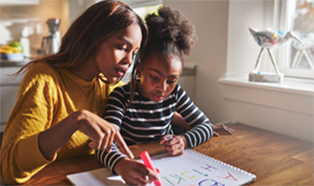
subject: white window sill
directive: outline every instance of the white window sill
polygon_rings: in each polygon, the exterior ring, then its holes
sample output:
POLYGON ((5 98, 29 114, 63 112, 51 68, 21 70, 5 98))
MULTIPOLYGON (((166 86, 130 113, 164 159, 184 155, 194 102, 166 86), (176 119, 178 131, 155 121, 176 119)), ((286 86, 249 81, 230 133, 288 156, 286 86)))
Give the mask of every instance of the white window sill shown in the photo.
POLYGON ((284 82, 278 83, 256 82, 251 82, 247 80, 249 79, 233 78, 220 78, 218 81, 219 83, 238 86, 248 87, 253 88, 260 89, 290 93, 313 96, 314 94, 314 80, 299 80, 295 78, 289 78, 285 77, 283 81, 284 82))
POLYGON ((230 101, 234 101, 251 104, 258 105, 265 107, 269 107, 293 112, 301 113, 309 115, 313 115, 314 91, 314 85, 313 80, 305 81, 298 81, 291 79, 285 78, 283 83, 272 83, 250 82, 246 79, 230 78, 221 78, 217 81, 222 85, 222 94, 223 98, 230 101))

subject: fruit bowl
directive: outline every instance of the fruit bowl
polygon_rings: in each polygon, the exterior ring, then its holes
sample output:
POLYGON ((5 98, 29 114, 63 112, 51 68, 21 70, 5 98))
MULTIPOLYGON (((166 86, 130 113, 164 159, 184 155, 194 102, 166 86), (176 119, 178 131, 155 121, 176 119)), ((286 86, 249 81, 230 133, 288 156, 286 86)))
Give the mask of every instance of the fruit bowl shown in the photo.
POLYGON ((19 61, 24 59, 24 54, 22 53, 14 53, 10 54, 0 53, 0 58, 3 60, 8 60, 19 61))

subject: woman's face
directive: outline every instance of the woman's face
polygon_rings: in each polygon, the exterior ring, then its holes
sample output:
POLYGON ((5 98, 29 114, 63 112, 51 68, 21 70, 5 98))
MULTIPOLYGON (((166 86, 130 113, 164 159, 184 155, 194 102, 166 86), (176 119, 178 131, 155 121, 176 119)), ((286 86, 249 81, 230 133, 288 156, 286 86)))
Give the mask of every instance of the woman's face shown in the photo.
POLYGON ((101 42, 96 49, 95 56, 95 61, 99 71, 103 73, 103 74, 107 79, 110 83, 114 83, 118 81, 125 73, 133 61, 134 56, 140 48, 142 38, 141 27, 137 24, 133 24, 128 27, 117 32, 110 37, 101 42))
POLYGON ((140 93, 145 97, 156 103, 161 101, 171 93, 174 89, 176 85, 180 75, 182 71, 182 63, 180 59, 171 55, 166 57, 153 54, 149 56, 144 60, 144 65, 143 69, 140 69, 140 76, 141 78, 140 83, 138 86, 140 93))

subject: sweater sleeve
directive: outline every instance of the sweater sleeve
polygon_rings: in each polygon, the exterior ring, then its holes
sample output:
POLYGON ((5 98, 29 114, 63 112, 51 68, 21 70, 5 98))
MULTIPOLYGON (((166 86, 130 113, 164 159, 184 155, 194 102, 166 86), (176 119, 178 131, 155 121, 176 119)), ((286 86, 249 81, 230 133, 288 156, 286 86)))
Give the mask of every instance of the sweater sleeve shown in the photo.
POLYGON ((177 88, 177 112, 180 113, 187 123, 191 126, 191 130, 183 134, 183 135, 186 139, 188 143, 188 147, 193 148, 205 142, 210 139, 213 135, 213 129, 209 119, 206 116, 190 99, 187 95, 185 91, 178 85, 177 88))
POLYGON ((54 106, 56 94, 53 77, 47 74, 51 74, 53 73, 44 71, 48 69, 37 69, 31 68, 24 77, 19 89, 18 98, 6 125, 3 136, 1 154, 1 177, 3 182, 7 184, 13 184, 26 182, 28 180, 36 173, 48 164, 56 159, 56 154, 51 161, 44 158, 40 150, 38 144, 38 137, 40 132, 50 127, 53 119, 54 106))
MULTIPOLYGON (((127 103, 127 101, 123 87, 118 87, 113 91, 112 91, 108 98, 106 108, 106 112, 104 116, 104 119, 118 127, 120 132, 120 128, 124 114, 124 110, 127 103)), ((106 151, 96 151, 96 156, 101 163, 102 164, 109 169, 109 171, 116 175, 114 168, 118 161, 127 156, 121 153, 116 145, 117 144, 112 144, 111 152, 109 153, 106 151)))

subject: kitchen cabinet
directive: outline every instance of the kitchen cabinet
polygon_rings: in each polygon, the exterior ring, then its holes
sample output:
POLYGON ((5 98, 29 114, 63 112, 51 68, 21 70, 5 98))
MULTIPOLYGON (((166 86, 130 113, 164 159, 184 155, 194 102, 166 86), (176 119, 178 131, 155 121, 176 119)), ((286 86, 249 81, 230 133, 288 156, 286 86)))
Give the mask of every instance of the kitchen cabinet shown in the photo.
POLYGON ((23 77, 24 77, 24 73, 14 78, 16 76, 12 76, 9 74, 13 74, 17 72, 21 67, 24 63, 20 62, 21 63, 16 64, 13 62, 7 62, 6 66, 5 63, 0 62, 1 66, 0 71, 0 94, 1 98, 0 117, 1 122, 0 123, 0 132, 4 130, 4 127, 16 102, 20 83, 21 82, 23 77))

